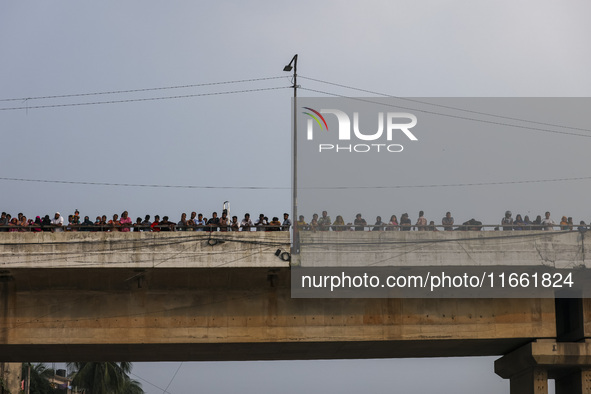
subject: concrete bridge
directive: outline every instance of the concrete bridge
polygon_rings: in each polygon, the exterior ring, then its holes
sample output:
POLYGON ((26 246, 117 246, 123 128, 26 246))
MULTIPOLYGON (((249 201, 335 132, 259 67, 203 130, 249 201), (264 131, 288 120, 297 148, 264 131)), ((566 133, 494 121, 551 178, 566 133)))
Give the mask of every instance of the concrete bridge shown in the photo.
MULTIPOLYGON (((213 233, 193 232, 149 233, 3 233, 0 237, 0 362, 44 361, 154 361, 265 360, 475 356, 501 355, 494 368, 500 376, 511 380, 511 393, 547 393, 547 378, 555 378, 557 394, 591 393, 591 304, 588 299, 522 298, 509 299, 463 298, 425 299, 399 298, 315 299, 291 298, 291 265, 275 253, 289 250, 289 234, 285 232, 213 233)), ((548 266, 589 268, 585 253, 589 243, 580 232, 523 232, 524 238, 501 232, 401 232, 353 234, 355 233, 302 233, 302 244, 339 242, 349 237, 385 237, 400 244, 390 252, 399 254, 405 242, 422 242, 429 246, 407 250, 395 264, 441 267, 466 264, 548 266)), ((385 249, 366 258, 383 260, 385 249)), ((342 261, 353 265, 350 250, 342 261)), ((319 252, 302 248, 302 255, 319 252)))

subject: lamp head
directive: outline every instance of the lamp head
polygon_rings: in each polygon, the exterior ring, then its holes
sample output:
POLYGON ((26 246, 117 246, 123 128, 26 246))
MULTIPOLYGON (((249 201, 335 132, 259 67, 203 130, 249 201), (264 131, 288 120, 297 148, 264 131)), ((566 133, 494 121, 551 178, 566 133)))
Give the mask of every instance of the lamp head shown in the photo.
POLYGON ((284 67, 283 71, 288 72, 292 71, 293 67, 292 66, 293 63, 296 68, 297 66, 297 59, 298 55, 296 54, 291 60, 289 64, 284 67))

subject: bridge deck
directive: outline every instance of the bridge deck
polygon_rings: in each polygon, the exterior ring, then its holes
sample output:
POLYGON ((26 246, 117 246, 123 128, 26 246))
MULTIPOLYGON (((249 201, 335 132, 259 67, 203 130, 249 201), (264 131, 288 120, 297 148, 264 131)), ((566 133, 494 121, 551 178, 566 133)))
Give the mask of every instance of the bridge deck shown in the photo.
MULTIPOLYGON (((136 361, 176 360, 231 360, 462 356, 503 354, 535 339, 556 337, 555 302, 551 299, 291 299, 289 263, 274 255, 276 250, 288 250, 288 233, 249 233, 203 234, 178 232, 166 234, 82 233, 43 234, 10 233, 0 236, 0 361, 29 361, 131 360, 136 361)), ((368 234, 310 233, 318 239, 379 236, 411 241, 457 236, 454 242, 445 242, 446 253, 456 247, 459 254, 485 256, 464 250, 468 243, 501 256, 511 256, 507 249, 535 238, 501 238, 504 234, 489 232, 368 234), (504 245, 503 249, 493 249, 484 236, 504 245), (476 238, 465 243, 459 238, 476 238)), ((543 253, 558 255, 572 247, 582 248, 579 233, 566 233, 535 239, 536 247, 527 246, 542 265, 548 263, 543 253)), ((422 258, 430 257, 434 265, 443 261, 435 246, 428 246, 422 258)), ((591 337, 591 325, 585 323, 585 337, 591 337)), ((591 316, 591 309, 585 302, 585 316, 591 316)))

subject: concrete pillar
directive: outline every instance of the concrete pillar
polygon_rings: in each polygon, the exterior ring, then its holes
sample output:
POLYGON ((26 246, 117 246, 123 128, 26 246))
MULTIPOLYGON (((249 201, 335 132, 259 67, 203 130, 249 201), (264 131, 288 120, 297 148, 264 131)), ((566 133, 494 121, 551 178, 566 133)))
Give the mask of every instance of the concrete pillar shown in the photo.
POLYGON ((0 363, 0 377, 2 381, 2 387, 0 387, 0 393, 7 393, 16 394, 20 392, 22 376, 22 363, 10 363, 6 362, 4 363, 0 363))
POLYGON ((561 378, 556 378, 555 393, 558 394, 591 394, 591 369, 583 368, 582 369, 560 377, 561 378))
POLYGON ((537 367, 534 367, 510 378, 510 394, 548 394, 548 374, 546 369, 537 367))
POLYGON ((506 379, 510 379, 511 394, 539 394, 548 392, 547 385, 548 376, 556 381, 556 394, 591 394, 591 342, 583 342, 570 343, 562 342, 554 342, 546 340, 538 340, 522 347, 510 353, 495 361, 495 372, 500 376, 506 379))

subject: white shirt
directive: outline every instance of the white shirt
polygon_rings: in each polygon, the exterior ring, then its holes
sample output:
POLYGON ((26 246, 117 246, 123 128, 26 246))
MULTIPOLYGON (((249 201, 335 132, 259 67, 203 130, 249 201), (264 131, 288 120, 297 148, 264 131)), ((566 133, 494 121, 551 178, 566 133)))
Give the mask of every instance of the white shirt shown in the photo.
MULTIPOLYGON (((195 225, 200 226, 205 226, 206 224, 206 222, 204 220, 196 218, 194 221, 195 225)), ((198 227, 194 230, 197 231, 204 231, 204 228, 202 227, 198 227)))
POLYGON ((547 219, 542 220, 541 224, 543 225, 545 230, 549 231, 550 230, 554 230, 554 227, 552 227, 556 224, 551 218, 547 218, 547 219))
MULTIPOLYGON (((60 215, 56 220, 55 216, 53 220, 52 218, 51 224, 56 225, 63 226, 64 220, 62 216, 60 215)), ((62 232, 65 230, 61 227, 55 227, 54 230, 54 232, 62 232)))

